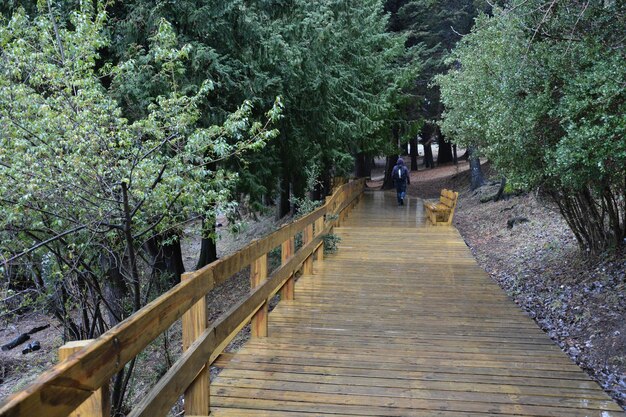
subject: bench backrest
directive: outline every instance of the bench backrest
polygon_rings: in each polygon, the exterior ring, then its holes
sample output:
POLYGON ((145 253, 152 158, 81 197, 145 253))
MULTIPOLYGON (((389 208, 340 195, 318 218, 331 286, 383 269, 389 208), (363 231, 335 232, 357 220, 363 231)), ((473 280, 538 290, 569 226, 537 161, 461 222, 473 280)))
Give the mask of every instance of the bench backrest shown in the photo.
POLYGON ((456 205, 458 197, 458 192, 455 192, 451 190, 443 189, 441 192, 440 199, 440 203, 444 204, 446 206, 451 209, 454 209, 456 205))

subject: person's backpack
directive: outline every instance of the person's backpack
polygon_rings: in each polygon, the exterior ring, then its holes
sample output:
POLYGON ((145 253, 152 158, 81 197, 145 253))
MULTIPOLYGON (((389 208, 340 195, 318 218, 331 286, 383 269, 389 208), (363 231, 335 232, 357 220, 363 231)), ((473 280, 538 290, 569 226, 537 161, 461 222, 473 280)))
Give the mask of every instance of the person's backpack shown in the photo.
POLYGON ((405 167, 403 166, 401 167, 395 166, 392 173, 392 178, 395 180, 401 180, 404 178, 406 178, 407 173, 405 167))

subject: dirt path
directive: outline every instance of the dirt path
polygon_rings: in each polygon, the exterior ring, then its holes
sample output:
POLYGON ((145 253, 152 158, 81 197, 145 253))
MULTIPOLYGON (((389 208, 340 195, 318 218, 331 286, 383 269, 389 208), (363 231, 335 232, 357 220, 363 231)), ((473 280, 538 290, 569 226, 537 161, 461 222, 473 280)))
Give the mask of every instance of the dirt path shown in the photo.
MULTIPOLYGON (((468 183, 469 163, 465 160, 459 160, 458 165, 448 165, 434 169, 424 168, 421 160, 417 171, 411 171, 411 184, 406 191, 411 196, 427 199, 438 198, 442 188, 448 188, 455 189, 468 183)), ((376 161, 376 165, 372 171, 371 180, 367 182, 367 187, 376 189, 381 187, 383 183, 385 164, 384 158, 376 161)), ((488 167, 486 171, 488 174, 488 167)))

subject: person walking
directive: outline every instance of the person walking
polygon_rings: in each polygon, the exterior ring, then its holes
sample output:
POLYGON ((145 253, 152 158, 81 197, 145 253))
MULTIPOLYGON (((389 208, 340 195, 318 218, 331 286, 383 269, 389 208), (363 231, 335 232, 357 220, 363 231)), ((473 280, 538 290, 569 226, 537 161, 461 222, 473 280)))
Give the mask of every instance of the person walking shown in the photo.
POLYGON ((397 163, 394 167, 392 171, 392 176, 397 193, 398 206, 404 205, 404 200, 406 193, 407 184, 410 184, 410 180, 409 171, 407 167, 406 167, 402 158, 398 158, 397 163))

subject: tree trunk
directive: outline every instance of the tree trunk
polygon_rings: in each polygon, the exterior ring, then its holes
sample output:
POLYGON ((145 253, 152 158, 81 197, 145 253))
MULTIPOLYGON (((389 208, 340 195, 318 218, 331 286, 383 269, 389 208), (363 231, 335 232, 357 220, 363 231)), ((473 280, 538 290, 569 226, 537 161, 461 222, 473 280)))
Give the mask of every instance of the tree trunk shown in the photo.
POLYGON ((121 404, 123 401, 124 393, 122 392, 125 378, 125 366, 114 376, 113 381, 111 393, 112 415, 115 417, 123 415, 121 408, 121 404))
POLYGON ((146 243, 146 247, 152 258, 152 277, 160 282, 162 277, 166 277, 165 286, 160 286, 159 290, 167 290, 180 282, 180 275, 185 272, 182 256, 182 251, 179 237, 170 243, 162 243, 167 240, 172 236, 166 236, 158 235, 149 239, 146 243))
POLYGON ((371 167, 369 163, 370 159, 368 155, 363 152, 358 152, 355 158, 355 176, 358 178, 369 178, 371 175, 371 167))
POLYGON ((450 142, 446 141, 445 137, 439 132, 438 139, 438 152, 437 165, 439 166, 445 163, 453 162, 452 146, 450 142))
MULTIPOLYGON (((103 295, 107 303, 107 312, 108 326, 112 327, 125 318, 126 314, 124 306, 129 297, 130 290, 125 279, 119 270, 119 261, 108 254, 103 253, 100 257, 100 264, 103 270, 106 271, 106 278, 102 284, 103 295)), ((123 384, 125 377, 125 367, 115 375, 111 391, 113 411, 113 415, 119 415, 117 404, 121 403, 124 395, 123 390, 123 384)))
POLYGON ((103 296, 107 302, 107 312, 108 326, 112 327, 124 319, 126 312, 124 306, 130 292, 126 281, 119 270, 119 261, 107 253, 103 253, 100 257, 100 264, 105 274, 106 278, 102 284, 102 290, 103 296))
POLYGON ((413 137, 410 141, 410 155, 411 163, 410 167, 411 171, 417 171, 418 169, 418 144, 417 137, 413 137))
POLYGON ((458 165, 457 147, 457 146, 455 143, 452 148, 453 148, 453 161, 454 165, 458 165))
POLYGON ((469 147, 468 149, 471 178, 471 190, 474 190, 484 185, 485 182, 480 163, 478 156, 475 156, 477 150, 473 147, 469 147))
MULTIPOLYGON (((560 212, 574 234, 582 250, 598 256, 609 249, 616 250, 625 243, 622 237, 626 235, 626 224, 621 222, 617 213, 611 214, 610 211, 620 210, 612 201, 607 203, 606 198, 624 200, 624 191, 620 188, 617 196, 598 195, 597 190, 588 186, 576 191, 570 189, 548 190, 550 195, 559 208, 560 212), (614 207, 609 208, 606 203, 614 207)), ((614 193, 607 188, 603 192, 614 193)))
POLYGON ((196 269, 199 269, 217 260, 217 250, 216 243, 215 239, 211 237, 205 238, 203 237, 201 240, 201 245, 200 254, 196 265, 196 269))
POLYGON ((316 186, 316 189, 319 189, 318 193, 319 195, 319 200, 322 200, 332 192, 332 175, 333 175, 331 163, 326 163, 325 161, 324 166, 320 175, 319 182, 316 186))
POLYGON ((496 202, 500 200, 503 196, 506 185, 507 182, 506 177, 502 176, 500 187, 495 197, 494 198, 494 202, 496 202))
MULTIPOLYGON (((294 169, 291 173, 291 196, 298 199, 302 199, 306 197, 308 190, 308 186, 307 182, 308 178, 302 169, 294 169)), ((291 208, 294 213, 300 208, 295 206, 295 205, 291 203, 291 208)))
POLYGON ((279 187, 280 193, 277 215, 278 220, 291 212, 291 185, 292 179, 290 161, 289 143, 283 129, 281 129, 280 139, 280 147, 281 175, 279 187))
POLYGON ((398 155, 394 155, 390 156, 387 156, 386 161, 385 175, 382 187, 383 190, 386 190, 394 188, 394 184, 392 176, 393 167, 395 166, 399 157, 398 155))
POLYGON ((284 167, 283 173, 280 184, 280 198, 278 212, 278 218, 282 218, 291 212, 291 204, 290 200, 291 196, 290 191, 290 180, 288 170, 284 167))
POLYGON ((434 162, 431 144, 434 131, 432 124, 428 123, 424 123, 420 133, 421 141, 423 145, 424 149, 424 164, 426 168, 434 168, 434 162))
POLYGON ((180 282, 180 276, 185 272, 185 268, 182 255, 182 250, 180 240, 178 237, 174 242, 163 245, 164 255, 166 260, 167 270, 173 274, 175 278, 175 284, 172 280, 174 286, 180 282))
POLYGON ((125 239, 128 264, 128 270, 130 273, 130 278, 132 291, 134 312, 141 309, 141 285, 136 253, 135 248, 135 240, 132 231, 132 212, 130 206, 128 194, 128 184, 122 180, 121 185, 123 202, 124 216, 123 230, 125 239))
MULTIPOLYGON (((394 186, 392 175, 393 168, 397 162, 400 154, 394 154, 396 155, 387 156, 386 161, 385 174, 383 183, 382 188, 383 190, 392 189, 394 186)), ((399 127, 394 125, 392 128, 392 143, 395 148, 399 150, 399 133, 400 135, 399 127)))
POLYGON ((373 158, 368 155, 366 159, 365 160, 365 178, 372 178, 372 168, 374 164, 374 158, 373 158))
POLYGON ((202 219, 202 234, 200 254, 196 265, 196 269, 199 269, 213 262, 218 259, 217 254, 216 240, 214 237, 216 225, 216 218, 214 217, 202 219))
POLYGON ((434 161, 432 149, 431 144, 431 142, 427 142, 423 145, 424 147, 424 164, 426 168, 434 168, 434 161))
POLYGON ((316 183, 312 193, 312 199, 315 201, 321 201, 323 200, 325 196, 323 182, 323 177, 320 176, 320 177, 316 183))

